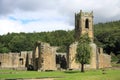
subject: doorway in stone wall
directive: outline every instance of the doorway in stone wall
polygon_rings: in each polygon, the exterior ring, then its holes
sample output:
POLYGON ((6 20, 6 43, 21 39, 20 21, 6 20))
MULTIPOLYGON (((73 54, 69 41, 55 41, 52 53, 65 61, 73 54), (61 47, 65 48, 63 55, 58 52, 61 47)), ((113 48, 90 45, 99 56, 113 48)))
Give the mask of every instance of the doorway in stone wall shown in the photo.
POLYGON ((58 71, 60 69, 67 69, 67 61, 65 55, 59 55, 61 54, 57 55, 56 56, 56 63, 58 71))

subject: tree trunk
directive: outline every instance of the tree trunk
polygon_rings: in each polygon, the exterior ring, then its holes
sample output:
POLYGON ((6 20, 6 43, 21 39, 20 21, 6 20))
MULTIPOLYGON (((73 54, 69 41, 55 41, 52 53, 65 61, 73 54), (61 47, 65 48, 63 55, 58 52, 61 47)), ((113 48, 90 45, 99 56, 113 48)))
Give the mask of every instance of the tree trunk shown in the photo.
POLYGON ((84 64, 81 64, 81 72, 84 72, 84 64))

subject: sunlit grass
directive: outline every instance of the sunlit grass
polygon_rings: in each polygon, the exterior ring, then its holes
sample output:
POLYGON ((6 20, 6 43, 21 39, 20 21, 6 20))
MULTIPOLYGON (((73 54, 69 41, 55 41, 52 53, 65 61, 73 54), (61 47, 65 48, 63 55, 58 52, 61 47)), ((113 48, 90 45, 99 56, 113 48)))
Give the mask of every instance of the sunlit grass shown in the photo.
POLYGON ((4 78, 8 79, 23 78, 55 78, 55 80, 120 80, 120 70, 105 70, 105 74, 103 74, 102 70, 91 70, 84 72, 86 73, 82 73, 79 71, 59 71, 45 72, 29 71, 24 71, 8 70, 0 70, 0 79, 6 79, 4 78))

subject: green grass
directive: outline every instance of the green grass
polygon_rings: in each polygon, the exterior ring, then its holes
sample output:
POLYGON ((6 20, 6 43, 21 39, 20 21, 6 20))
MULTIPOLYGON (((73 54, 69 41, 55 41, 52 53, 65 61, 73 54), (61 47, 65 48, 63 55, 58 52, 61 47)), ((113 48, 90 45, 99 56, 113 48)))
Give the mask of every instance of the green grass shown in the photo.
POLYGON ((7 70, 0 70, 0 79, 6 79, 4 78, 8 79, 23 78, 43 78, 47 77, 48 79, 48 77, 52 78, 52 77, 57 79, 54 80, 120 80, 120 70, 106 70, 105 73, 107 74, 102 74, 102 70, 91 70, 87 71, 84 73, 82 73, 78 71, 61 71, 45 72, 29 71, 23 71, 7 70))

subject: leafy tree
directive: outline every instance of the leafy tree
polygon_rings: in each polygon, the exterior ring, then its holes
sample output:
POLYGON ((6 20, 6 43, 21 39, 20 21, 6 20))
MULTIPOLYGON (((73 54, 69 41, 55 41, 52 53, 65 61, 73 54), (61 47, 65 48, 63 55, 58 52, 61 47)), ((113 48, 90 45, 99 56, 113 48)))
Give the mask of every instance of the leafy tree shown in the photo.
POLYGON ((10 50, 2 44, 0 42, 0 53, 8 53, 10 50))
POLYGON ((90 37, 89 39, 88 34, 85 34, 81 36, 78 42, 77 49, 76 57, 76 61, 81 64, 81 72, 84 72, 84 64, 89 63, 90 55, 91 49, 89 44, 90 42, 90 37))
POLYGON ((21 36, 16 35, 16 36, 13 37, 9 43, 9 47, 11 50, 11 52, 17 52, 24 51, 25 48, 27 51, 30 50, 30 46, 29 48, 30 44, 29 46, 30 42, 29 44, 26 38, 26 37, 21 35, 21 36))

